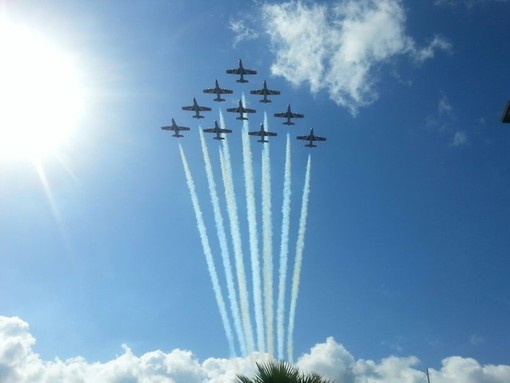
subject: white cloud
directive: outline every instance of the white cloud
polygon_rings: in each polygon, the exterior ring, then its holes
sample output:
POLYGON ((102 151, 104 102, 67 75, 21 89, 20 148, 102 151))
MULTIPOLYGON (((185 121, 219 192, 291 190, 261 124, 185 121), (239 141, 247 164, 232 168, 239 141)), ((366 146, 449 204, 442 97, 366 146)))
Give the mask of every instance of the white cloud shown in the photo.
POLYGON ((432 112, 427 115, 425 121, 427 128, 431 128, 440 132, 447 132, 451 131, 451 126, 455 118, 455 114, 452 106, 448 97, 443 93, 442 93, 438 101, 436 109, 432 112))
POLYGON ((229 29, 233 31, 234 35, 234 40, 233 44, 234 48, 238 43, 245 41, 252 40, 258 38, 258 33, 254 30, 246 25, 245 20, 235 20, 231 19, 229 23, 229 29))
POLYGON ((451 146, 455 147, 459 147, 465 145, 467 142, 467 136, 465 132, 461 131, 455 131, 451 145, 451 146))
POLYGON ((443 92, 439 99, 435 110, 427 115, 425 121, 426 127, 436 131, 443 136, 448 136, 449 144, 451 147, 460 148, 468 143, 468 134, 462 130, 455 130, 455 126, 457 121, 457 117, 454 109, 448 97, 443 92))
POLYGON ((475 360, 471 358, 463 358, 458 356, 454 356, 444 359, 442 362, 442 367, 440 371, 430 370, 431 381, 435 383, 448 383, 452 382, 473 383, 497 383, 506 381, 510 381, 510 366, 502 365, 488 365, 482 366, 475 360))
POLYGON ((414 59, 419 62, 425 61, 425 60, 433 58, 437 50, 443 50, 441 51, 451 52, 452 48, 451 44, 444 38, 436 35, 429 45, 423 48, 419 49, 412 49, 414 59))
MULTIPOLYGON (((103 363, 91 363, 80 357, 63 360, 44 361, 32 350, 35 340, 29 331, 28 324, 19 318, 0 316, 0 383, 87 383, 91 382, 114 383, 232 383, 237 373, 252 376, 255 362, 267 359, 267 355, 255 354, 250 357, 229 359, 210 358, 201 363, 190 352, 177 349, 167 353, 159 350, 136 356, 127 346, 123 346, 123 353, 110 361, 103 363)), ((356 359, 341 345, 332 338, 328 338, 325 343, 317 344, 297 361, 298 367, 305 371, 314 371, 339 383, 418 383, 424 381, 424 373, 414 367, 420 362, 416 357, 387 357, 378 362, 370 360, 356 359)), ((443 360, 441 370, 430 370, 431 380, 435 383, 505 383, 510 381, 510 365, 482 365, 473 359, 454 356, 443 360)))
POLYGON ((449 115, 452 113, 453 109, 448 97, 446 95, 442 94, 440 99, 438 103, 438 108, 437 110, 438 114, 443 115, 449 115))
POLYGON ((470 343, 473 345, 479 345, 485 342, 485 338, 479 335, 475 334, 473 334, 470 338, 470 343))
POLYGON ((416 43, 405 31, 406 14, 400 0, 343 0, 330 5, 293 0, 284 3, 266 4, 262 8, 265 31, 270 37, 275 60, 271 68, 273 74, 283 77, 295 85, 308 83, 312 92, 326 90, 333 101, 349 109, 355 115, 360 107, 368 105, 378 98, 376 67, 399 55, 405 55, 417 62, 422 62, 433 57, 437 50, 450 50, 451 46, 444 38, 436 36, 428 46, 419 48, 416 43))

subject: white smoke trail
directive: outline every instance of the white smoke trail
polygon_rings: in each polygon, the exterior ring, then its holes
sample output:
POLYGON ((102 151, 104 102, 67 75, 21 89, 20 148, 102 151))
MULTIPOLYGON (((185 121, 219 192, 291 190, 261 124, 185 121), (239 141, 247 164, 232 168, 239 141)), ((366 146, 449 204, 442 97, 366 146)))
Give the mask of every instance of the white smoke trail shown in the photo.
MULTIPOLYGON (((259 249, 257 229, 257 222, 254 183, 252 161, 253 163, 250 141, 248 133, 248 121, 244 119, 243 124, 242 139, 243 161, 246 196, 247 216, 251 259, 252 279, 253 293, 257 340, 258 351, 265 352, 264 325, 260 272, 259 249)), ((245 105, 244 92, 242 98, 243 105, 245 105)))
POLYGON ((202 245, 214 291, 229 346, 230 353, 232 356, 236 356, 232 331, 225 304, 219 283, 207 234, 206 227, 204 223, 202 213, 196 191, 195 186, 188 164, 186 157, 181 145, 179 143, 179 148, 185 174, 196 218, 198 231, 201 239, 202 245))
POLYGON ((220 208, 216 185, 212 169, 210 157, 202 130, 199 130, 200 139, 204 161, 211 201, 213 209, 217 232, 224 269, 230 306, 234 322, 234 326, 238 339, 242 356, 246 356, 246 346, 245 339, 242 327, 240 314, 232 269, 223 218, 220 208))
POLYGON ((290 135, 287 133, 284 179, 283 192, 281 242, 280 253, 279 278, 277 313, 277 341, 278 359, 281 360, 284 358, 284 339, 285 335, 284 322, 284 314, 287 272, 288 264, 288 254, 291 202, 291 156, 290 135))
MULTIPOLYGON (((272 252, 272 214, 271 193, 271 177, 269 144, 264 144, 262 155, 262 179, 261 183, 262 201, 262 215, 263 237, 263 266, 265 314, 266 336, 266 343, 267 351, 271 357, 274 353, 273 340, 273 275, 272 252)), ((267 114, 264 112, 264 125, 267 130, 267 114)))
MULTIPOLYGON (((221 166, 224 184, 227 207, 227 212, 229 216, 232 240, 233 246, 240 299, 241 312, 248 354, 251 354, 254 350, 254 342, 253 333, 249 311, 249 300, 246 282, 245 270, 243 256, 241 236, 238 216, 236 198, 232 178, 231 160, 227 138, 223 142, 222 150, 220 156, 221 166)), ((220 120, 223 128, 224 126, 223 117, 220 111, 220 120)))
POLYGON ((311 158, 309 154, 308 158, 302 200, 301 213, 299 223, 298 236, 296 244, 296 255, 292 283, 291 298, 287 344, 287 355, 291 363, 293 363, 293 340, 294 324, 299 285, 304 246, 304 238, 306 230, 306 225, 308 210, 308 202, 310 190, 311 158))

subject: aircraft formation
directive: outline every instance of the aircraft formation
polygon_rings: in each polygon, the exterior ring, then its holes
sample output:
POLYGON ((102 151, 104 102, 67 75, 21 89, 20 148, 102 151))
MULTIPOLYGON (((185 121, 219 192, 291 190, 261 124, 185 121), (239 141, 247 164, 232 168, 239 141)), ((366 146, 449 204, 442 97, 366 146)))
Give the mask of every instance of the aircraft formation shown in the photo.
MULTIPOLYGON (((241 59, 239 59, 237 68, 229 69, 225 70, 227 74, 240 75, 236 82, 245 84, 249 81, 243 76, 254 75, 258 72, 244 67, 241 59)), ((267 96, 273 96, 280 95, 281 91, 269 89, 264 79, 262 89, 251 90, 249 94, 261 96, 263 97, 258 101, 265 104, 272 102, 267 96)), ((226 101, 221 96, 227 94, 232 94, 233 90, 222 88, 216 78, 214 87, 203 89, 203 93, 216 95, 213 101, 220 102, 226 101)), ((248 120, 247 114, 256 113, 255 109, 247 108, 240 99, 237 107, 227 108, 227 112, 239 114, 236 118, 238 120, 248 120)), ((287 111, 279 113, 274 113, 274 117, 286 119, 283 124, 288 126, 296 124, 291 119, 305 118, 303 114, 293 112, 289 103, 287 109, 287 111)), ((211 111, 210 107, 199 105, 194 96, 192 105, 182 107, 182 110, 195 112, 192 118, 200 119, 206 117, 200 113, 203 112, 211 111)), ((262 144, 270 142, 267 138, 277 136, 277 133, 266 130, 263 124, 260 124, 260 129, 256 131, 250 131, 248 135, 260 137, 258 141, 262 144)), ((203 129, 204 133, 210 133, 215 134, 214 139, 219 141, 225 139, 224 135, 232 132, 232 130, 223 128, 215 120, 215 127, 203 129)), ((314 134, 313 127, 308 135, 297 136, 298 140, 309 141, 305 146, 309 148, 313 148, 317 146, 313 142, 326 141, 325 137, 319 136, 314 134)), ((179 126, 172 117, 172 125, 160 127, 161 129, 174 132, 173 137, 178 138, 185 137, 179 132, 190 131, 190 127, 179 126)))

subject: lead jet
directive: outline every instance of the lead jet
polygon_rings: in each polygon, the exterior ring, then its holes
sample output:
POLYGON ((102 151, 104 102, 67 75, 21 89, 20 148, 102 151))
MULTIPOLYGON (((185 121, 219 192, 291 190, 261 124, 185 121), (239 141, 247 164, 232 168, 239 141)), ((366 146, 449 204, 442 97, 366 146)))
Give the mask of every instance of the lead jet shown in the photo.
POLYGON ((203 90, 204 93, 212 94, 216 94, 216 98, 213 99, 213 101, 221 102, 226 100, 222 98, 219 96, 222 94, 232 94, 233 92, 234 91, 228 89, 220 88, 218 81, 219 80, 215 80, 215 87, 213 88, 208 88, 203 90))
POLYGON ((302 118, 305 116, 302 114, 300 114, 292 112, 290 104, 289 104, 286 112, 279 113, 275 113, 274 116, 276 117, 285 118, 288 120, 282 123, 288 125, 295 125, 295 123, 291 122, 291 119, 294 118, 302 118))
POLYGON ((243 66, 242 61, 240 58, 239 61, 238 68, 231 69, 227 69, 226 72, 228 74, 233 74, 240 75, 240 79, 236 80, 236 82, 242 83, 246 83, 249 81, 244 79, 244 75, 252 75, 257 74, 257 71, 249 69, 245 69, 243 66))
POLYGON ((312 148, 318 146, 312 143, 315 141, 326 141, 326 138, 324 137, 314 135, 313 128, 310 130, 310 134, 305 136, 297 136, 298 141, 299 140, 303 140, 308 141, 310 142, 304 146, 307 147, 312 148))
POLYGON ((258 102, 267 103, 272 103, 270 102, 272 101, 267 98, 268 95, 279 95, 280 91, 275 90, 271 90, 267 88, 267 84, 265 80, 263 82, 263 87, 262 89, 254 90, 250 91, 250 94, 261 95, 263 95, 263 98, 258 102))
POLYGON ((260 130, 258 131, 252 131, 248 132, 249 135, 258 136, 261 138, 256 142, 264 143, 268 143, 269 141, 270 140, 266 140, 265 137, 276 136, 277 136, 277 133, 266 131, 264 128, 264 126, 261 122, 260 126, 260 130))
POLYGON ((175 133, 171 136, 177 138, 184 137, 184 136, 178 133, 181 131, 189 131, 190 129, 189 127, 179 126, 175 123, 174 119, 172 117, 172 125, 168 126, 164 126, 160 128, 163 130, 172 131, 175 133))
POLYGON ((184 106, 183 105, 182 110, 189 111, 194 111, 195 113, 194 117, 193 115, 192 117, 197 119, 204 118, 204 116, 200 114, 200 111, 211 111, 211 108, 203 106, 198 105, 196 98, 193 98, 193 105, 191 106, 184 106))
POLYGON ((212 128, 203 129, 204 132, 209 133, 214 133, 217 135, 212 139, 219 140, 224 140, 225 138, 221 136, 221 134, 226 133, 232 133, 232 130, 220 128, 216 120, 215 121, 215 126, 216 127, 212 128))
POLYGON ((246 120, 249 119, 243 115, 249 113, 254 113, 257 111, 253 109, 245 108, 242 104, 242 100, 239 100, 239 106, 235 108, 227 108, 227 112, 239 113, 241 115, 240 116, 235 118, 238 120, 246 120))

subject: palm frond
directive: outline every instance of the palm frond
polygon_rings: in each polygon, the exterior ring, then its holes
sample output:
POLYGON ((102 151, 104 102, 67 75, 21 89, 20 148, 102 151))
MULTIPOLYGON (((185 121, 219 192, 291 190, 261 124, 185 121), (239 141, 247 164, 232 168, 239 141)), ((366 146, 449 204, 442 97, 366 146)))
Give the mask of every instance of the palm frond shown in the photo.
POLYGON ((298 368, 284 361, 270 361, 263 363, 256 363, 257 371, 254 377, 250 379, 249 377, 242 375, 237 375, 234 383, 334 383, 327 379, 326 379, 315 373, 305 374, 300 373, 298 368))

